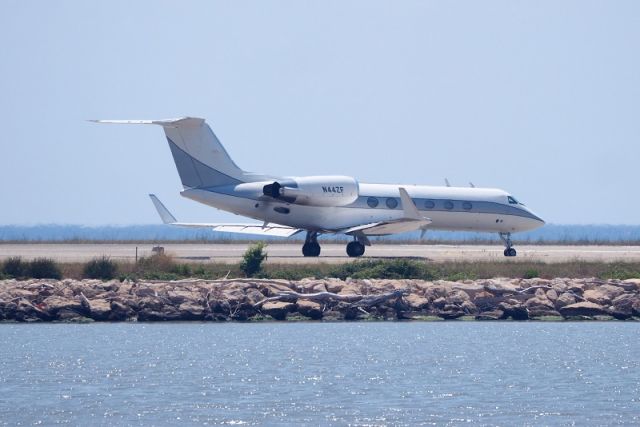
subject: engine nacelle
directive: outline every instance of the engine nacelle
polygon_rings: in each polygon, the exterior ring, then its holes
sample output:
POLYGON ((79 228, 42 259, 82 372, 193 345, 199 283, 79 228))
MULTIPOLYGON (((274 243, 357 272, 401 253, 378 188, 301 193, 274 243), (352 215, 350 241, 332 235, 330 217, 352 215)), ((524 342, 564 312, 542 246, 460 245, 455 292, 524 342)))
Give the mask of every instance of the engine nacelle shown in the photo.
POLYGON ((274 182, 263 186, 263 194, 270 197, 290 203, 305 205, 322 206, 343 206, 353 203, 359 195, 358 184, 354 178, 346 176, 311 176, 307 177, 298 177, 274 182))

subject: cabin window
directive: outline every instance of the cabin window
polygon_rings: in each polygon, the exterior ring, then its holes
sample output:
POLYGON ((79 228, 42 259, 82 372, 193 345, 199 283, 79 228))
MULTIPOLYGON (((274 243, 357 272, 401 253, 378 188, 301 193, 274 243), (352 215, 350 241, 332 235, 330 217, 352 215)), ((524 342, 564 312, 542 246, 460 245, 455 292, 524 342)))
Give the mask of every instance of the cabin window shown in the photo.
POLYGON ((368 197, 367 201, 367 205, 371 208, 375 208, 378 206, 379 202, 377 198, 373 197, 368 197))
POLYGON ((432 200, 426 200, 424 203, 425 208, 428 209, 433 209, 435 206, 435 202, 432 200))
POLYGON ((519 203, 514 197, 510 196, 507 196, 509 204, 519 204, 519 203))
POLYGON ((471 210, 472 209, 472 205, 471 202, 465 201, 462 205, 463 209, 467 210, 471 210))
POLYGON ((449 210, 453 209, 454 205, 452 201, 445 201, 444 205, 445 209, 449 210))
POLYGON ((396 199, 394 198, 387 198, 386 201, 386 206, 390 209, 394 209, 397 207, 398 203, 396 199))

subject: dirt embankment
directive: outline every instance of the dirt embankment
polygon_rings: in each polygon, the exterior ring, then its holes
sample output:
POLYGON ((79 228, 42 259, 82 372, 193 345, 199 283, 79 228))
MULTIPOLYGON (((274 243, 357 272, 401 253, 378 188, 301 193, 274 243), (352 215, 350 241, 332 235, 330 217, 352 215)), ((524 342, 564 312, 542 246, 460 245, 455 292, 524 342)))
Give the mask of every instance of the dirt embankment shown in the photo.
POLYGON ((334 320, 469 319, 486 320, 509 319, 519 320, 536 319, 640 319, 640 279, 603 281, 598 279, 518 279, 496 278, 487 280, 452 282, 447 281, 306 279, 298 281, 245 279, 233 279, 212 281, 188 280, 169 282, 130 282, 86 280, 10 280, 0 281, 0 320, 25 322, 40 321, 174 321, 180 320, 239 321, 272 319, 281 320, 334 320))

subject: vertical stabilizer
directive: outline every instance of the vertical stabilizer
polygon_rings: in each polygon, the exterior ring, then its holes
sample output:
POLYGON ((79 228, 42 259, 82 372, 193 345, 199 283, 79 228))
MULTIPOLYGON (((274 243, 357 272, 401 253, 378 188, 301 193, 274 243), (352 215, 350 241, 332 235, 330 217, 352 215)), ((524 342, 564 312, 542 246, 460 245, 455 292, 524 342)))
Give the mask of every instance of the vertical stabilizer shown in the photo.
POLYGON ((238 184, 244 182, 244 172, 235 164, 211 129, 202 118, 183 117, 185 118, 162 120, 99 120, 95 122, 104 123, 129 124, 155 124, 163 127, 182 183, 185 188, 204 188, 217 186, 238 184))

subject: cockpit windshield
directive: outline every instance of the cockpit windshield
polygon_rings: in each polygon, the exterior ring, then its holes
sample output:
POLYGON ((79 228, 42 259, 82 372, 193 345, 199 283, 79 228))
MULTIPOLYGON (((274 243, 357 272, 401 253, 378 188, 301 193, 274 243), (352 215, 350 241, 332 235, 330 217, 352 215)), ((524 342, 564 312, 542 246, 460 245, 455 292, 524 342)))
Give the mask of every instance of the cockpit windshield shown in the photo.
POLYGON ((519 204, 524 206, 524 204, 520 202, 513 197, 512 196, 508 196, 507 199, 509 204, 519 204))

